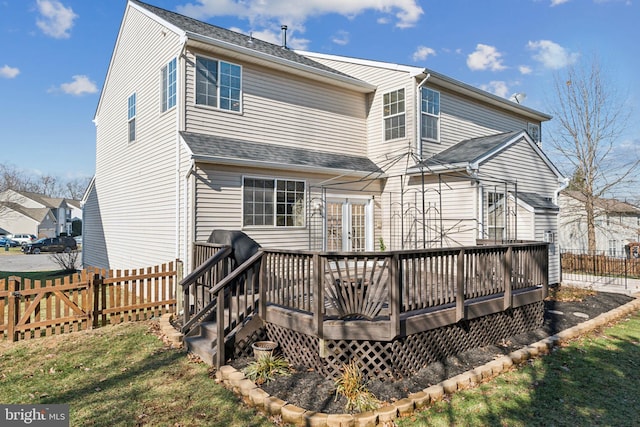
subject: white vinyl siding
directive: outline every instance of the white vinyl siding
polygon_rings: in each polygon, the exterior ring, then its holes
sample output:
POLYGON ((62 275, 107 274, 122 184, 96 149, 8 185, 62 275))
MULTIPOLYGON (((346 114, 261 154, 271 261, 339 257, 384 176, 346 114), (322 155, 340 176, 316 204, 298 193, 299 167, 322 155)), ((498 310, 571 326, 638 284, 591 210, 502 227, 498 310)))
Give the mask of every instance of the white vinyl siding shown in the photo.
MULTIPOLYGON (((226 111, 196 105, 195 82, 195 55, 205 55, 205 52, 187 52, 186 116, 185 131, 209 134, 265 144, 272 144, 361 156, 366 153, 366 119, 367 108, 366 95, 338 88, 240 61, 236 61, 242 68, 242 114, 230 114, 226 111)), ((217 56, 220 61, 234 62, 228 58, 217 56)))
MULTIPOLYGON (((206 241, 214 229, 241 230, 265 247, 297 250, 322 249, 321 237, 322 213, 322 190, 317 184, 335 177, 327 175, 314 175, 306 173, 240 168, 234 168, 230 166, 202 165, 193 174, 199 178, 194 180, 197 193, 195 205, 195 241, 206 241), (243 227, 243 180, 244 176, 267 177, 282 180, 305 182, 305 205, 311 209, 305 216, 313 221, 301 227, 243 227), (310 231, 317 235, 310 240, 310 231)), ((358 194, 363 197, 380 196, 378 185, 373 184, 364 192, 358 194)), ((352 183, 339 186, 349 195, 362 186, 352 183)))
POLYGON ((161 69, 180 54, 180 37, 147 17, 129 3, 118 38, 96 116, 96 153, 95 204, 100 208, 95 213, 100 217, 91 219, 85 227, 88 234, 83 247, 87 263, 101 268, 138 268, 152 266, 175 259, 178 236, 176 212, 178 186, 176 172, 177 146, 177 109, 173 109, 159 115, 161 95, 160 85, 161 69), (136 144, 114 144, 113 141, 126 141, 128 129, 123 124, 123 103, 134 91, 136 95, 136 144))
MULTIPOLYGON (((483 176, 492 181, 500 180, 512 183, 517 183, 517 191, 535 193, 548 197, 553 197, 554 193, 558 187, 558 182, 557 178, 548 166, 535 151, 533 147, 523 140, 515 143, 481 165, 480 164, 479 176, 482 180, 483 176)), ((507 191, 513 191, 513 184, 511 184, 507 191)))

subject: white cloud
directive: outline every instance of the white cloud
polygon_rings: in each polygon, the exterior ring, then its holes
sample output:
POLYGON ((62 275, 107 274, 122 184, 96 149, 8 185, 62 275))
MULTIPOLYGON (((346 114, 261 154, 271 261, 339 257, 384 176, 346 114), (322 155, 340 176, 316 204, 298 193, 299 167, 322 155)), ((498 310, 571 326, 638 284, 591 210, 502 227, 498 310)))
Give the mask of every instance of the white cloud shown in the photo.
POLYGON ((524 65, 522 65, 518 67, 519 72, 524 75, 526 75, 532 73, 532 71, 531 67, 524 65))
POLYGON ((502 54, 493 46, 482 44, 478 44, 475 51, 467 56, 467 65, 470 69, 475 71, 480 70, 485 70, 489 69, 493 71, 498 71, 503 70, 506 68, 502 63, 502 54))
POLYGON ((15 78, 20 72, 21 71, 17 68, 11 67, 7 65, 4 65, 4 66, 0 68, 0 77, 7 78, 15 78))
POLYGON ((55 92, 59 90, 67 94, 78 96, 99 92, 98 91, 97 85, 93 82, 85 75, 73 75, 73 81, 69 83, 65 83, 61 84, 59 88, 49 90, 49 92, 55 92))
POLYGON ((415 62, 422 61, 426 60, 429 56, 435 56, 437 52, 433 49, 425 46, 419 46, 413 54, 413 61, 415 62))
POLYGON ((551 0, 551 7, 557 6, 568 2, 569 0, 551 0))
POLYGON ((54 0, 37 0, 37 4, 40 15, 36 22, 37 25, 45 34, 55 38, 70 38, 69 32, 74 25, 74 21, 78 16, 73 11, 71 7, 66 7, 58 1, 54 0))
POLYGON ((548 40, 540 40, 538 41, 529 41, 527 45, 528 49, 534 51, 533 58, 547 68, 552 69, 559 69, 576 62, 580 56, 579 53, 572 53, 558 44, 548 40))
POLYGON ((349 43, 350 39, 348 31, 340 30, 336 32, 336 33, 332 38, 332 42, 339 45, 346 45, 349 43))
POLYGON ((424 13, 416 0, 387 0, 383 2, 379 0, 307 0, 303 1, 295 0, 274 0, 269 2, 262 0, 195 0, 195 3, 188 3, 177 7, 178 12, 200 19, 207 19, 214 16, 235 16, 249 20, 252 26, 266 26, 272 21, 289 25, 303 23, 309 18, 334 13, 351 18, 367 10, 373 10, 386 15, 394 17, 396 21, 395 26, 401 28, 413 27, 424 13))
POLYGON ((503 81, 492 81, 486 84, 480 86, 481 89, 494 94, 498 96, 506 98, 508 93, 509 93, 509 89, 507 83, 503 81))

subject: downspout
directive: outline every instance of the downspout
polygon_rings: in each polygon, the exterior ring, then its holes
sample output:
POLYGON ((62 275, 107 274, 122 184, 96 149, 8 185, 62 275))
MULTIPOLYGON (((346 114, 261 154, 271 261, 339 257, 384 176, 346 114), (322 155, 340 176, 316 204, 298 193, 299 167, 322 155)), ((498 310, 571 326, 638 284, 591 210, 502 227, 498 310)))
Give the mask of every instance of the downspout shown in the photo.
POLYGON ((424 79, 418 84, 416 94, 416 147, 418 151, 418 156, 421 162, 423 160, 422 149, 421 126, 421 89, 430 77, 430 73, 427 73, 424 79))
MULTIPOLYGON (((181 112, 183 95, 182 90, 184 78, 185 78, 183 57, 185 53, 187 38, 184 34, 180 37, 180 52, 176 66, 178 67, 176 81, 176 128, 175 133, 176 143, 175 166, 176 175, 175 190, 176 197, 175 204, 175 233, 176 231, 175 259, 180 259, 180 225, 181 221, 180 210, 181 203, 180 202, 181 191, 180 172, 180 164, 181 160, 180 151, 180 138, 179 133, 181 129, 181 122, 182 116, 181 112)), ((184 253, 186 255, 186 246, 184 253)))

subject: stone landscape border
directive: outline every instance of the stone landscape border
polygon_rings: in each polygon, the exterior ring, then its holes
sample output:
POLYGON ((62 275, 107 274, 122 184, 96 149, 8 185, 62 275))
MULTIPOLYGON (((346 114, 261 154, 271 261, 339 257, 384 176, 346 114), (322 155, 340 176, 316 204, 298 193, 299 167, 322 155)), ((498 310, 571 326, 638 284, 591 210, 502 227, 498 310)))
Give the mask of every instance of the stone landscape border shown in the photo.
MULTIPOLYGON (((223 366, 214 373, 216 380, 242 398, 245 402, 271 416, 280 416, 283 422, 298 426, 317 427, 371 427, 382 426, 442 399, 447 394, 452 394, 458 391, 471 388, 508 370, 514 366, 548 353, 554 347, 640 310, 640 299, 635 299, 619 307, 520 349, 471 370, 448 379, 373 411, 356 414, 329 414, 306 410, 270 395, 259 387, 242 372, 229 365, 223 366)), ((182 337, 171 324, 171 314, 164 314, 160 320, 161 330, 168 340, 176 345, 180 345, 182 337)))

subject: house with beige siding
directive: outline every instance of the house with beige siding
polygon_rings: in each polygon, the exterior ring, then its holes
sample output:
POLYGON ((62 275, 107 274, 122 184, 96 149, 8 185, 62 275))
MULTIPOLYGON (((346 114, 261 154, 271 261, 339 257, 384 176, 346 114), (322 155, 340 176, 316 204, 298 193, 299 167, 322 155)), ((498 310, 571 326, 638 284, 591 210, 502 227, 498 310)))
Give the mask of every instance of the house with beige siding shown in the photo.
MULTIPOLYGON (((640 242, 640 208, 628 202, 612 198, 597 197, 594 201, 595 250, 597 254, 615 257, 627 257, 627 246, 631 243, 640 242)), ((585 208, 586 196, 579 191, 567 190, 560 193, 559 204, 562 208, 559 220, 559 243, 561 250, 576 253, 589 253, 587 231, 587 216, 585 208)))
POLYGON ((32 234, 38 237, 54 237, 64 233, 72 235, 72 224, 74 220, 81 220, 82 212, 79 201, 70 199, 51 197, 37 193, 8 189, 0 193, 0 227, 10 231, 14 234, 32 234))
MULTIPOLYGON (((298 51, 215 26, 134 0, 128 1, 95 116, 97 135, 96 175, 84 197, 84 264, 107 268, 136 268, 180 258, 190 270, 192 242, 205 241, 214 229, 241 230, 264 247, 332 251, 368 251, 465 246, 494 241, 530 240, 555 242, 558 215, 557 198, 566 181, 541 149, 541 127, 550 116, 491 94, 422 67, 418 67, 298 51)), ((559 281, 557 251, 550 250, 550 284, 559 281)))

